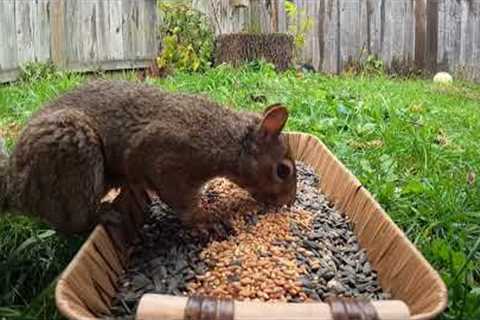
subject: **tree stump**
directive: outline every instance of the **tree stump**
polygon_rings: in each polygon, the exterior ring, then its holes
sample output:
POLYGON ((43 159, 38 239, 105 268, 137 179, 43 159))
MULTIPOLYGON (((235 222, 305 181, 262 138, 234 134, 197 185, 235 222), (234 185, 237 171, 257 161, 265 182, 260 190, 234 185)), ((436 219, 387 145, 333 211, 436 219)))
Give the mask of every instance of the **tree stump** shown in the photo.
POLYGON ((226 63, 236 66, 246 62, 262 59, 274 64, 278 71, 284 71, 291 66, 294 52, 294 41, 293 36, 282 33, 259 34, 239 33, 219 35, 216 39, 215 54, 214 61, 215 65, 226 63))

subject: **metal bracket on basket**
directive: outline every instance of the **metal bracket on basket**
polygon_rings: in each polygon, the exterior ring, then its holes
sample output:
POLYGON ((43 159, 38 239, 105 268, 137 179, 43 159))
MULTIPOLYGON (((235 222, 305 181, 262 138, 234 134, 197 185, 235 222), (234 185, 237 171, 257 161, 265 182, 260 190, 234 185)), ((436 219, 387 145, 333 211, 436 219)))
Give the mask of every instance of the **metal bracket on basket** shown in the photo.
POLYGON ((377 312, 375 308, 370 301, 359 299, 352 299, 335 297, 328 300, 330 307, 333 320, 374 320, 379 320, 377 312))

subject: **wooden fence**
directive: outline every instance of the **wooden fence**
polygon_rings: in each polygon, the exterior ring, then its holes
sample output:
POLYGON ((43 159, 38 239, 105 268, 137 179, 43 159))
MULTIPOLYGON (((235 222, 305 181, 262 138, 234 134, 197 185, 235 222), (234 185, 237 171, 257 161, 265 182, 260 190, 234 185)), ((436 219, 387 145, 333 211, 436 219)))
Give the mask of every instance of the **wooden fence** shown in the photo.
MULTIPOLYGON (((376 55, 389 66, 408 67, 414 66, 432 72, 447 70, 464 79, 480 81, 480 0, 293 0, 297 7, 313 20, 314 25, 308 35, 302 54, 302 60, 311 64, 317 69, 325 72, 336 73, 342 72, 350 61, 360 61, 367 58, 369 54, 376 55)), ((207 13, 216 29, 217 34, 244 31, 269 32, 285 32, 289 25, 289 19, 284 8, 285 0, 250 0, 248 7, 234 7, 231 0, 193 0, 194 6, 201 11, 207 13)))
MULTIPOLYGON (((311 63, 317 70, 333 73, 342 72, 350 61, 364 60, 369 54, 377 55, 388 65, 396 64, 423 68, 432 72, 447 70, 464 79, 480 81, 480 0, 292 0, 314 23, 301 54, 303 62, 311 63)), ((75 70, 116 69, 146 66, 158 52, 157 17, 155 7, 156 0, 0 0, 0 82, 11 80, 17 76, 19 65, 29 61, 52 61, 61 67, 75 70)), ((192 0, 194 7, 208 14, 218 34, 243 31, 266 32, 286 32, 291 22, 286 13, 284 6, 286 0, 250 0, 247 7, 231 6, 236 0, 192 0)))
POLYGON ((103 69, 108 70, 146 66, 156 54, 158 46, 157 32, 156 0, 0 0, 0 83, 17 78, 20 64, 32 61, 42 62, 51 61, 61 67, 73 70, 94 70, 103 69))

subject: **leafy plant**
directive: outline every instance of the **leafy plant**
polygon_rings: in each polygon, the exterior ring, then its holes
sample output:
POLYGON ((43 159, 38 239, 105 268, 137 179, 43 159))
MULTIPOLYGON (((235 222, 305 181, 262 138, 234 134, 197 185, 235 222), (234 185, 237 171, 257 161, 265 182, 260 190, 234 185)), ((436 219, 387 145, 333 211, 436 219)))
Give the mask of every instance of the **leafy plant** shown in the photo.
POLYGON ((347 73, 351 74, 364 75, 381 75, 385 73, 385 66, 384 62, 375 55, 368 53, 366 49, 362 49, 359 56, 354 60, 350 60, 347 65, 345 69, 347 73), (365 59, 364 54, 368 54, 365 59))
POLYGON ((162 50, 156 61, 159 68, 164 69, 174 68, 183 71, 200 71, 210 67, 214 44, 214 38, 212 29, 208 22, 208 19, 200 12, 191 8, 190 6, 180 3, 176 3, 159 2, 158 6, 162 22, 160 28, 160 32, 162 40, 162 50))
POLYGON ((382 73, 384 69, 384 62, 380 59, 375 56, 370 54, 367 58, 364 64, 364 68, 367 72, 376 73, 382 73))
POLYGON ((59 75, 54 64, 51 63, 28 62, 20 66, 20 70, 19 81, 26 83, 32 83, 41 80, 47 80, 55 78, 59 75))
POLYGON ((295 3, 289 1, 285 1, 285 9, 290 22, 288 28, 288 32, 294 36, 295 52, 295 56, 297 60, 304 45, 307 32, 313 27, 313 19, 310 17, 308 17, 304 10, 299 10, 295 4, 295 3))

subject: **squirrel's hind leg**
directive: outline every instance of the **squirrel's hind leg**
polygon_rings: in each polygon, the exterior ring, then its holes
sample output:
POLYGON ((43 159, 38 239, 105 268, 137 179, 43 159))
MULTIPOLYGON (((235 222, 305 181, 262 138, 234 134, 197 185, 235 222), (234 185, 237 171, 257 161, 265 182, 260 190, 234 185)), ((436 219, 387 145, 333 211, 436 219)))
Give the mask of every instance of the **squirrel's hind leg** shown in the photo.
POLYGON ((13 166, 14 192, 23 210, 39 217, 61 233, 69 234, 84 233, 90 231, 98 221, 97 209, 101 199, 105 193, 104 159, 101 141, 90 121, 86 115, 76 110, 67 109, 56 111, 44 117, 40 117, 30 122, 20 137, 12 157, 13 166))

